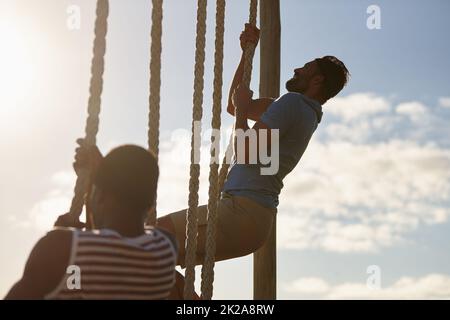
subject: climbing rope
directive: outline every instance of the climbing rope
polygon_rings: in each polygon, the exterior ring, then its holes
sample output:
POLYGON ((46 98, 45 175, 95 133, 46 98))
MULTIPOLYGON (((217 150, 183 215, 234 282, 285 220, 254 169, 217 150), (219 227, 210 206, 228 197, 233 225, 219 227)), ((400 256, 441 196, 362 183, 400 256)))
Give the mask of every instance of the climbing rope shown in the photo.
MULTIPOLYGON (((244 52, 244 68, 243 79, 242 81, 245 86, 250 87, 252 70, 252 65, 255 49, 256 48, 254 44, 248 44, 244 52)), ((250 2, 249 17, 249 23, 254 26, 256 26, 257 12, 257 6, 258 4, 257 0, 251 0, 250 2)))
MULTIPOLYGON (((149 149, 155 156, 158 162, 159 150, 159 135, 160 113, 160 97, 161 75, 161 63, 162 41, 163 0, 152 0, 152 16, 151 39, 151 45, 150 54, 151 58, 150 65, 149 100, 148 135, 148 143, 149 149)), ((150 225, 156 225, 156 194, 155 196, 155 210, 150 212, 147 223, 150 225)))
MULTIPOLYGON (((255 44, 248 44, 244 51, 244 70, 242 82, 245 86, 250 87, 252 70, 252 65, 255 48, 255 44)), ((233 153, 233 140, 231 136, 224 156, 220 170, 219 177, 219 190, 222 190, 227 176, 230 165, 230 160, 233 153)), ((257 18, 257 10, 258 0, 250 0, 249 19, 249 23, 254 26, 256 26, 257 18)))
POLYGON ((215 52, 213 101, 212 118, 211 125, 213 130, 211 137, 211 147, 210 151, 211 157, 209 179, 209 196, 207 208, 208 213, 207 222, 205 257, 202 269, 201 295, 202 299, 209 300, 212 298, 214 275, 214 271, 216 244, 216 231, 219 189, 218 186, 218 175, 219 165, 217 158, 220 153, 220 135, 216 137, 215 133, 221 128, 221 108, 223 77, 223 57, 224 35, 225 5, 225 0, 216 0, 216 18, 215 41, 215 52))
POLYGON ((186 263, 184 294, 184 299, 189 300, 193 299, 195 275, 195 268, 197 245, 197 236, 198 224, 197 215, 200 166, 200 148, 201 128, 195 126, 200 126, 202 115, 203 92, 204 82, 204 70, 206 35, 207 0, 198 0, 197 9, 196 43, 195 58, 194 82, 193 105, 192 132, 191 143, 191 160, 190 169, 189 192, 187 216, 186 237, 186 246, 185 265, 186 263))
MULTIPOLYGON (((88 115, 85 127, 85 145, 92 146, 96 144, 96 137, 99 125, 99 116, 101 108, 101 97, 103 86, 104 60, 106 49, 107 19, 109 12, 109 4, 108 0, 98 0, 96 9, 95 32, 95 37, 93 45, 93 57, 91 63, 91 73, 88 104, 88 115)), ((85 202, 85 195, 88 185, 90 172, 86 170, 81 170, 78 175, 74 190, 74 195, 69 213, 74 221, 78 221, 85 202)))
MULTIPOLYGON (((232 151, 232 143, 229 143, 219 175, 218 174, 218 164, 211 160, 209 182, 208 218, 205 253, 205 258, 202 269, 202 277, 201 290, 203 299, 212 299, 214 275, 214 267, 216 244, 215 242, 216 236, 217 212, 218 208, 218 199, 228 172, 229 166, 229 156, 232 151)), ((217 0, 216 15, 216 32, 215 55, 214 78, 213 109, 212 129, 220 129, 220 115, 221 109, 222 87, 223 51, 224 20, 225 10, 225 2, 222 0, 217 0)), ((244 69, 243 82, 246 86, 250 87, 252 68, 252 63, 256 45, 250 44, 245 48, 244 55, 244 69)), ((257 8, 257 0, 250 0, 249 23, 256 26, 257 8)), ((211 137, 211 156, 212 160, 217 154, 217 145, 214 144, 214 137, 211 137)), ((194 279, 189 278, 192 282, 191 287, 193 291, 193 283, 194 279)), ((189 233, 189 225, 187 225, 187 233, 189 233)), ((191 299, 185 295, 185 299, 191 299)), ((186 284, 188 280, 188 276, 186 277, 186 284)))

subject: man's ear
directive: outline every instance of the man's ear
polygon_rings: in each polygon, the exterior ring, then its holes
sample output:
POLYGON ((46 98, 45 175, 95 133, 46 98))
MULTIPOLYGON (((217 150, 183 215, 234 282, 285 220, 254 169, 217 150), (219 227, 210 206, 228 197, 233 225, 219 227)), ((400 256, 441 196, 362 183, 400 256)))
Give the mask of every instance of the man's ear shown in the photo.
POLYGON ((314 75, 311 81, 311 84, 314 86, 320 86, 320 87, 324 84, 325 78, 324 76, 320 74, 316 74, 315 77, 314 75))

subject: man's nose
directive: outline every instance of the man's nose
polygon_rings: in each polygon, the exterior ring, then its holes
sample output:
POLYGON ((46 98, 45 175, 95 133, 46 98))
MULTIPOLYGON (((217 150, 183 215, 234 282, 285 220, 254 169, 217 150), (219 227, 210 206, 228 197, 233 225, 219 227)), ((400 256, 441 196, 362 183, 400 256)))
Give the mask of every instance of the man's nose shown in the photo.
POLYGON ((294 70, 295 75, 296 74, 300 72, 301 70, 301 68, 297 68, 295 69, 294 70))

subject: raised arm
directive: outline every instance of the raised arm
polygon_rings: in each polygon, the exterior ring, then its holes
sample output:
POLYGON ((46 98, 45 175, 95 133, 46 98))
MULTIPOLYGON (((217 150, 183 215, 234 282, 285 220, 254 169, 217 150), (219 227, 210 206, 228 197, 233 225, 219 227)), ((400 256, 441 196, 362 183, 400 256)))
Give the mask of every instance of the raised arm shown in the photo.
MULTIPOLYGON (((242 50, 242 55, 238 67, 236 71, 229 91, 227 111, 234 116, 235 114, 235 107, 232 100, 233 93, 238 86, 242 81, 243 76, 244 72, 244 49, 249 42, 252 43, 256 46, 259 40, 259 29, 249 24, 245 24, 245 30, 241 34, 240 38, 240 42, 242 50)), ((270 105, 275 99, 268 97, 263 97, 265 98, 252 99, 248 111, 247 117, 251 120, 258 121, 260 117, 267 109, 270 105)))

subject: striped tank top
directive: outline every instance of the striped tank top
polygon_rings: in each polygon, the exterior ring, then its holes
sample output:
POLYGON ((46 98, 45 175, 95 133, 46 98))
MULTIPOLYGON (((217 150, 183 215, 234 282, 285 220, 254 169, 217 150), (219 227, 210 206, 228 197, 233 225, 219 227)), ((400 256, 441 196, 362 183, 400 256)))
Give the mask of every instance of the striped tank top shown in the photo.
POLYGON ((71 254, 67 272, 57 287, 44 298, 49 299, 167 299, 175 282, 175 269, 177 257, 177 253, 173 243, 166 235, 157 229, 152 228, 147 230, 145 234, 135 238, 127 238, 112 230, 108 229, 95 230, 91 231, 73 230, 71 254), (78 280, 74 277, 78 271, 78 280))

